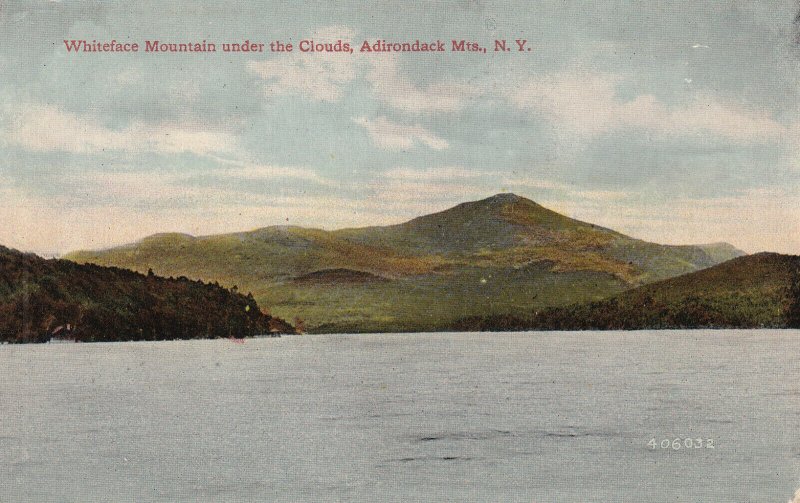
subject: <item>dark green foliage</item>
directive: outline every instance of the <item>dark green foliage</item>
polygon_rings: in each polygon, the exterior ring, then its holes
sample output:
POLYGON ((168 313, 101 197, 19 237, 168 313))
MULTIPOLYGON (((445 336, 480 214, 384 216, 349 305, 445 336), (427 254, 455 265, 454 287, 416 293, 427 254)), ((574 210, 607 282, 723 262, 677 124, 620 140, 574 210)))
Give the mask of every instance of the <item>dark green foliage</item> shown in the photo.
POLYGON ((453 329, 459 331, 481 331, 485 330, 498 331, 515 331, 524 330, 530 327, 530 322, 516 316, 510 315, 492 315, 484 317, 476 316, 469 317, 460 320, 454 325, 453 329))
POLYGON ((792 328, 800 328, 800 264, 796 264, 793 270, 789 297, 790 301, 788 311, 788 326, 792 328))
POLYGON ((61 260, 50 260, 0 247, 0 340, 10 342, 46 342, 57 327, 69 324, 75 327, 74 337, 81 341, 159 340, 249 336, 277 329, 284 332, 292 330, 288 324, 262 313, 252 297, 231 292, 221 287, 183 278, 169 279, 150 274, 146 276, 124 269, 79 264, 61 260))

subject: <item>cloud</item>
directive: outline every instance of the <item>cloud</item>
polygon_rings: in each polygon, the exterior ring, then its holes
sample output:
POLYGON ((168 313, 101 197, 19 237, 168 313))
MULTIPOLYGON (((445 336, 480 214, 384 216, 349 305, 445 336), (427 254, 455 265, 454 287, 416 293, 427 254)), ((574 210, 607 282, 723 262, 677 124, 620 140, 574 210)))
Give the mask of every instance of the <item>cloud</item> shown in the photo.
MULTIPOLYGON (((40 194, 15 184, 13 178, 0 176, 0 222, 24 222, 24 225, 0 226, 0 244, 51 256, 82 248, 101 248, 132 242, 158 232, 185 232, 198 235, 231 232, 287 222, 310 226, 330 225, 341 226, 360 222, 369 223, 373 218, 372 213, 355 219, 352 210, 361 206, 361 202, 327 196, 306 196, 301 189, 243 192, 227 185, 198 186, 187 183, 187 174, 179 171, 127 172, 113 172, 94 170, 70 175, 61 179, 60 194, 40 194)), ((219 169, 213 172, 227 178, 239 177, 250 179, 255 176, 268 179, 307 174, 302 170, 265 169, 257 166, 250 168, 219 169)), ((377 221, 386 220, 385 215, 377 221)))
POLYGON ((493 177, 492 173, 455 166, 442 166, 444 167, 421 169, 402 167, 394 168, 374 178, 365 188, 371 199, 383 203, 393 203, 405 206, 409 205, 426 210, 408 216, 415 217, 425 213, 442 210, 465 201, 485 198, 498 191, 493 185, 493 177))
POLYGON ((429 197, 440 200, 452 200, 454 204, 473 198, 482 198, 498 192, 513 192, 536 199, 542 197, 559 201, 563 200, 583 203, 594 202, 615 202, 628 199, 631 194, 623 191, 599 190, 590 190, 545 178, 525 175, 511 177, 501 171, 490 171, 470 169, 457 166, 445 166, 439 168, 417 169, 403 167, 390 169, 371 185, 374 190, 378 189, 382 197, 395 198, 391 193, 399 193, 409 200, 429 197))
POLYGON ((475 183, 463 182, 456 180, 451 181, 435 180, 421 180, 417 181, 392 179, 384 180, 374 180, 369 186, 374 198, 381 201, 413 201, 430 206, 447 202, 453 205, 466 201, 478 199, 490 196, 492 192, 484 185, 475 183))
MULTIPOLYGON (((265 81, 264 92, 267 96, 286 95, 300 95, 319 102, 336 102, 343 96, 346 85, 357 77, 357 67, 352 55, 348 53, 331 53, 323 52, 301 53, 296 46, 293 52, 276 56, 266 61, 252 61, 248 63, 248 69, 265 81)), ((354 33, 351 28, 334 26, 324 28, 313 34, 313 41, 318 42, 335 42, 340 39, 346 41, 353 39, 354 33)))
POLYGON ((76 210, 80 208, 90 209, 96 206, 106 206, 110 208, 135 208, 139 210, 162 211, 199 208, 232 207, 249 204, 262 205, 274 194, 298 194, 339 188, 338 184, 325 178, 306 168, 273 166, 247 162, 219 159, 219 165, 211 169, 192 170, 161 168, 142 170, 109 170, 103 169, 71 170, 67 177, 59 170, 43 170, 31 179, 0 175, 0 199, 4 204, 29 206, 32 201, 52 209, 76 210))
POLYGON ((659 101, 654 95, 643 94, 629 101, 623 101, 617 95, 617 85, 624 79, 618 75, 580 72, 566 72, 530 79, 517 86, 505 88, 504 94, 510 102, 521 109, 539 112, 570 132, 593 136, 619 129, 630 128, 672 135, 714 134, 742 142, 759 142, 782 138, 788 133, 787 128, 773 119, 766 113, 737 104, 724 102, 713 96, 699 95, 687 104, 669 106, 659 101))
POLYGON ((424 169, 400 168, 394 168, 389 170, 382 175, 385 179, 410 180, 448 180, 464 178, 475 178, 488 176, 492 174, 484 171, 470 170, 462 167, 450 166, 445 167, 424 169))
POLYGON ((505 190, 517 191, 521 193, 529 193, 532 191, 545 194, 550 198, 558 197, 573 201, 617 201, 625 199, 631 195, 627 192, 604 190, 586 190, 576 186, 539 177, 521 176, 502 178, 501 182, 505 190))
POLYGON ((226 159, 215 156, 206 156, 224 165, 225 167, 215 172, 227 178, 236 178, 248 180, 296 179, 328 187, 339 187, 339 184, 332 180, 323 177, 311 169, 294 166, 278 166, 238 160, 232 159, 226 159))
MULTIPOLYGON (((348 84, 357 79, 365 78, 369 84, 374 98, 397 110, 414 114, 445 112, 455 112, 464 108, 479 92, 475 87, 466 84, 438 82, 419 87, 402 73, 394 55, 375 55, 368 58, 348 53, 301 53, 296 46, 295 51, 263 61, 250 61, 247 66, 250 71, 265 81, 263 89, 266 96, 291 95, 302 96, 315 102, 338 102, 343 97, 348 84)), ((332 26, 321 29, 311 37, 316 42, 354 41, 355 32, 347 27, 332 26)))
POLYGON ((755 189, 742 192, 734 196, 711 198, 686 197, 657 200, 650 198, 630 196, 624 201, 616 201, 546 198, 541 201, 545 206, 572 217, 616 230, 634 237, 654 242, 670 244, 693 244, 726 241, 748 252, 769 251, 795 254, 800 247, 800 216, 795 208, 800 207, 800 197, 795 190, 787 189, 755 189))
POLYGON ((507 177, 503 179, 501 183, 505 186, 512 187, 517 187, 522 189, 545 190, 572 190, 572 187, 562 183, 556 182, 542 178, 534 178, 515 175, 514 177, 507 177))
POLYGON ((459 111, 465 107, 471 99, 478 95, 479 91, 476 87, 461 83, 453 82, 439 82, 430 84, 424 87, 417 86, 405 75, 401 73, 395 57, 391 56, 374 56, 372 60, 372 68, 367 72, 366 79, 371 85, 374 93, 377 98, 396 110, 416 114, 459 111))
POLYGON ((352 118, 353 122, 364 127, 375 144, 381 148, 395 151, 411 149, 417 144, 422 144, 434 150, 443 150, 449 147, 450 143, 419 125, 402 125, 394 122, 385 117, 381 116, 373 120, 364 117, 352 118))
POLYGON ((8 142, 33 151, 55 151, 86 154, 110 151, 177 153, 187 152, 203 154, 230 150, 235 142, 233 137, 225 133, 184 129, 172 124, 147 125, 142 123, 135 123, 123 129, 111 129, 103 126, 97 118, 87 114, 79 115, 63 111, 51 105, 29 104, 16 108, 7 129, 6 138, 8 142))

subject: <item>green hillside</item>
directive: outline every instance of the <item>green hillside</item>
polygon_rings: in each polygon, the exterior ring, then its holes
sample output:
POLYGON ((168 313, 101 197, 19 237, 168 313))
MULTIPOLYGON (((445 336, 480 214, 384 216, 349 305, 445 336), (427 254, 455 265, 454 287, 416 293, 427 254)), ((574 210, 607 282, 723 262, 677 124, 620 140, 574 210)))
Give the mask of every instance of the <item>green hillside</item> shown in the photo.
POLYGON ((254 299, 228 290, 217 285, 209 285, 183 278, 169 279, 149 274, 145 276, 128 270, 80 264, 63 260, 46 260, 31 254, 25 254, 0 246, 0 342, 45 342, 54 334, 69 332, 70 338, 86 342, 104 341, 184 339, 224 337, 241 337, 274 332, 292 332, 293 328, 281 320, 262 313, 254 299))
POLYGON ((288 318, 301 317, 310 331, 396 331, 445 329, 456 320, 473 315, 510 314, 604 298, 642 284, 698 270, 743 254, 729 245, 667 246, 641 241, 604 228, 565 217, 524 198, 511 194, 500 194, 484 200, 466 203, 398 225, 329 231, 286 226, 269 227, 248 232, 200 237, 177 234, 154 235, 134 244, 107 250, 74 252, 66 257, 77 262, 118 266, 144 272, 151 268, 156 274, 214 281, 250 293, 275 315, 288 318))
POLYGON ((525 316, 474 317, 462 320, 453 326, 464 330, 581 329, 655 329, 678 328, 800 328, 800 257, 768 253, 762 253, 735 259, 701 271, 643 286, 599 302, 548 309, 525 316))

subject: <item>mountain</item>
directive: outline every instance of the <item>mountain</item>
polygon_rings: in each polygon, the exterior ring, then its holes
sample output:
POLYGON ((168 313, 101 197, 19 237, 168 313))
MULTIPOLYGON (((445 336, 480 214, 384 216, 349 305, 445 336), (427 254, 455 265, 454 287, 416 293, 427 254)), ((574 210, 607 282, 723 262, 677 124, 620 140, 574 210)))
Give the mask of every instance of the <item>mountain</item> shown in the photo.
POLYGON ((273 332, 293 333, 294 328, 281 320, 262 313, 254 299, 220 287, 182 278, 175 279, 141 274, 128 270, 90 265, 81 265, 65 260, 46 260, 31 254, 25 254, 0 246, 0 342, 46 342, 53 334, 69 332, 71 338, 86 342, 101 341, 184 339, 226 337, 240 337, 273 332))
POLYGON ((398 331, 447 329, 454 321, 471 315, 510 314, 600 299, 646 283, 696 271, 744 254, 730 245, 668 246, 638 240, 605 228, 566 217, 515 194, 500 194, 483 200, 466 203, 396 225, 329 231, 288 226, 267 227, 249 232, 199 237, 182 234, 158 234, 133 244, 107 250, 74 252, 66 257, 76 262, 123 267, 143 272, 151 268, 159 275, 186 276, 252 292, 256 300, 281 317, 301 317, 310 331, 398 331))
POLYGON ((800 257, 770 253, 758 254, 737 258, 711 268, 636 288, 602 301, 587 304, 547 309, 528 316, 506 316, 474 317, 462 320, 454 326, 463 330, 584 329, 647 329, 694 328, 800 328, 800 257))

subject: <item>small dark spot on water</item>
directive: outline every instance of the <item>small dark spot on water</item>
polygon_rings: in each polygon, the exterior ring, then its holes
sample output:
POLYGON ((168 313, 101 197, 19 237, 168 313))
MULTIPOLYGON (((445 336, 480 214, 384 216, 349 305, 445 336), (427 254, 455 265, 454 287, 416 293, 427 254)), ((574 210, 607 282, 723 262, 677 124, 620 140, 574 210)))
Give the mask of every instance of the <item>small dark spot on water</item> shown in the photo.
POLYGON ((406 457, 395 460, 389 460, 392 461, 404 463, 415 462, 438 461, 468 461, 473 459, 472 457, 458 456, 445 456, 437 457, 424 456, 420 457, 406 457))
POLYGON ((465 440, 488 440, 501 437, 511 436, 512 432, 508 430, 501 430, 492 429, 485 431, 475 431, 457 432, 438 435, 430 435, 421 437, 414 439, 417 442, 430 442, 444 440, 456 441, 465 440))
POLYGON ((559 431, 548 431, 542 430, 536 431, 537 435, 546 438, 562 438, 567 439, 589 437, 612 437, 616 435, 615 433, 601 431, 583 430, 576 428, 570 427, 559 431))

